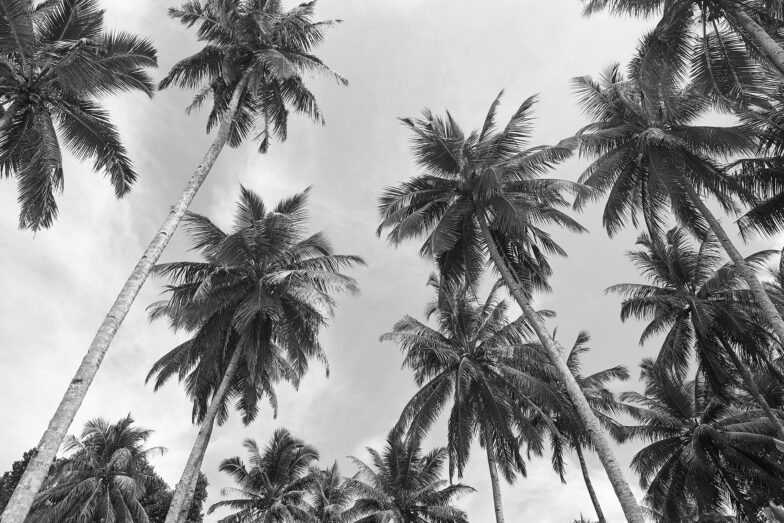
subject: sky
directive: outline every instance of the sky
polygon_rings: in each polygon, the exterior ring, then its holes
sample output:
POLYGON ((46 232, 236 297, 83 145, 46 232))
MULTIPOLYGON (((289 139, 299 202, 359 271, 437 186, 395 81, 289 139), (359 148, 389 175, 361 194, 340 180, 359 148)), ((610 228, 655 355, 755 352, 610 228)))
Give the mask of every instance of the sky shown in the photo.
MULTIPOLYGON (((191 207, 228 229, 241 183, 271 203, 311 186, 312 229, 325 231, 339 253, 363 255, 369 266, 352 271, 361 286, 361 296, 341 298, 335 317, 322 336, 330 361, 330 378, 315 365, 298 390, 280 385, 280 412, 275 420, 268 408, 247 428, 236 415, 215 430, 203 467, 210 481, 208 503, 221 499, 220 490, 232 484, 217 468, 222 459, 243 454, 242 441, 248 437, 264 443, 282 426, 319 448, 324 467, 336 460, 346 476, 355 472, 346 456, 366 457, 365 447, 379 447, 415 389, 410 372, 400 367, 402 357, 395 345, 377 341, 404 313, 421 317, 431 291, 425 286, 431 267, 419 257, 416 241, 394 249, 376 236, 378 198, 383 188, 417 174, 409 149, 409 135, 396 119, 416 115, 426 106, 439 113, 448 108, 465 129, 479 127, 494 96, 505 89, 499 116, 508 118, 526 97, 539 93, 535 143, 556 143, 586 124, 570 91, 571 77, 597 73, 610 62, 625 62, 651 21, 598 16, 585 20, 578 0, 321 0, 316 11, 320 19, 342 19, 316 53, 351 82, 345 89, 322 79, 308 79, 328 120, 324 128, 293 117, 287 140, 262 157, 251 142, 236 150, 225 149, 191 207)), ((17 229, 16 187, 12 180, 0 180, 0 297, 0 473, 37 443, 66 386, 119 289, 209 145, 204 114, 185 115, 192 93, 171 89, 154 95, 153 99, 132 93, 106 100, 140 176, 131 194, 118 202, 102 175, 66 156, 64 194, 59 198, 60 218, 52 229, 35 234, 17 229)), ((641 358, 655 353, 656 345, 638 346, 641 324, 619 320, 619 298, 603 293, 612 284, 640 280, 624 253, 631 249, 638 232, 628 229, 610 240, 601 227, 601 208, 595 204, 577 216, 589 234, 555 233, 570 257, 554 261, 553 293, 537 297, 536 307, 554 309, 559 315, 549 322, 566 345, 584 328, 593 336, 586 372, 624 363, 635 378, 617 389, 639 389, 637 366, 641 358)), ((119 332, 70 431, 77 434, 85 421, 98 416, 116 420, 130 412, 140 425, 156 430, 148 443, 169 449, 152 464, 171 485, 176 484, 198 429, 190 423, 191 408, 180 385, 172 381, 156 393, 143 381, 153 362, 187 336, 169 331, 164 321, 149 323, 145 308, 159 298, 163 282, 151 278, 143 288, 119 332)), ((527 477, 503 488, 505 511, 509 522, 566 523, 582 515, 595 516, 574 455, 569 457, 567 483, 563 485, 545 457, 531 460, 527 477)), ((159 50, 158 80, 177 60, 199 49, 193 33, 165 16, 171 0, 104 0, 107 27, 135 32, 153 39, 159 50)), ((493 514, 486 460, 476 444, 463 480, 478 491, 459 502, 473 522, 492 521, 493 514)), ((609 522, 624 520, 598 459, 588 456, 590 472, 609 522)), ((182 232, 176 234, 161 261, 195 259, 182 232)), ((557 169, 552 175, 575 181, 586 162, 575 159, 557 169)), ((638 446, 628 445, 616 449, 638 496, 637 479, 627 466, 638 446)), ((444 419, 428 439, 426 447, 445 445, 444 419)), ((780 248, 776 241, 759 241, 742 249, 780 248)), ((205 518, 215 522, 221 512, 205 518)))

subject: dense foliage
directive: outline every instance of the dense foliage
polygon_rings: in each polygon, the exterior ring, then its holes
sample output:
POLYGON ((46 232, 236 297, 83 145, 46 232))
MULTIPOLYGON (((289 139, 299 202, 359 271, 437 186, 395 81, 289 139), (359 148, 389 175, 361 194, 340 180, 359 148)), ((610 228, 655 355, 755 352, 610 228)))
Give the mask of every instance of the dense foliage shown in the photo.
MULTIPOLYGON (((382 189, 377 232, 395 246, 420 238, 420 254, 436 272, 429 280, 435 295, 422 321, 407 315, 380 338, 398 344, 417 389, 391 425, 383 450, 368 448, 369 461, 352 457, 355 475, 342 477, 337 462, 322 469, 318 449, 279 427, 265 446, 246 438, 247 462, 238 456, 224 459, 219 469, 236 484, 208 509, 228 523, 468 523, 459 499, 475 490, 460 482, 476 444, 486 453, 491 489, 474 495, 492 496, 496 523, 505 523, 500 479, 511 483, 528 473, 527 461, 549 455, 553 469, 565 482, 568 452, 575 452, 599 522, 607 521, 586 465, 586 453, 596 453, 629 522, 760 522, 784 517, 784 254, 769 266, 782 247, 743 255, 737 240, 782 233, 784 220, 784 0, 583 0, 584 12, 656 17, 653 29, 641 38, 626 68, 614 63, 597 77, 579 76, 573 82, 576 99, 589 122, 555 145, 532 145, 534 96, 523 100, 505 125, 497 125, 498 95, 477 130, 464 130, 449 112, 401 119, 412 138, 411 152, 419 173, 382 189), (656 346, 655 356, 640 363, 642 391, 615 392, 616 382, 630 379, 627 367, 588 364, 590 335, 582 331, 568 351, 561 346, 549 310, 534 309, 536 294, 553 291, 554 256, 565 257, 560 234, 588 232, 572 214, 601 199, 605 232, 612 236, 629 227, 644 229, 629 256, 641 278, 607 289, 622 298, 620 320, 645 320, 639 343, 656 346), (639 444, 630 466, 645 494, 636 500, 628 472, 615 457, 618 444, 639 444), (577 182, 549 177, 549 173, 572 156, 587 161, 577 182), (422 444, 444 417, 446 445, 426 452, 422 444), (717 113, 728 117, 728 125, 713 125, 717 113), (508 292, 519 310, 502 298, 508 292)), ((348 84, 313 53, 335 21, 316 21, 314 0, 286 9, 281 0, 189 0, 169 9, 170 16, 195 32, 201 48, 176 63, 158 86, 198 90, 188 112, 211 102, 206 131, 217 129, 215 140, 117 298, 40 443, 0 477, 0 508, 4 523, 202 523, 208 479, 202 467, 214 426, 222 424, 234 406, 247 426, 256 419, 265 399, 276 414, 280 382, 299 386, 314 360, 327 364, 321 337, 338 305, 338 293, 358 293, 358 281, 343 272, 365 263, 357 256, 337 254, 323 233, 307 234, 308 189, 269 208, 259 194, 242 186, 232 229, 225 232, 206 216, 186 211, 224 146, 239 147, 251 137, 265 153, 273 140, 286 141, 291 112, 323 124, 322 112, 302 77, 315 73, 348 84), (188 337, 158 359, 147 376, 157 388, 176 376, 184 385, 200 430, 174 491, 153 468, 152 456, 163 449, 146 447, 152 431, 138 426, 129 415, 113 423, 99 417, 86 423, 80 436, 63 440, 120 324, 149 274, 165 278, 164 300, 150 305, 151 318, 165 318, 188 337), (199 259, 156 264, 181 220, 199 259)), ((153 43, 129 32, 107 32, 99 0, 0 0, 0 177, 17 179, 20 227, 34 231, 52 226, 57 216, 65 150, 107 175, 118 198, 128 193, 138 176, 102 98, 124 92, 153 93, 155 86, 147 71, 158 63, 153 43)))

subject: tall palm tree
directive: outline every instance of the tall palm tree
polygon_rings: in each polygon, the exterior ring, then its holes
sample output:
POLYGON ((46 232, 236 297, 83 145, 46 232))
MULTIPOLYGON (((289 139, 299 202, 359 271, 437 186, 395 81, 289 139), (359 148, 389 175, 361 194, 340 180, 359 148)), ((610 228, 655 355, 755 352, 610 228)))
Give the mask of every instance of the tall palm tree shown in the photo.
MULTIPOLYGON (((770 362, 768 351, 769 335, 759 324, 756 305, 732 264, 727 264, 721 254, 721 246, 713 236, 694 246, 683 229, 674 228, 663 237, 640 236, 637 242, 643 249, 629 254, 639 271, 649 279, 649 284, 618 284, 607 290, 624 296, 621 319, 635 318, 649 320, 640 340, 641 344, 658 334, 666 334, 657 361, 662 365, 674 370, 678 376, 684 377, 694 353, 713 391, 720 391, 732 382, 733 369, 741 375, 742 382, 778 433, 779 438, 784 438, 781 415, 773 411, 761 393, 744 358, 759 366, 770 362)), ((747 263, 752 266, 762 264, 772 252, 764 251, 747 258, 747 263)))
POLYGON ((238 397, 238 407, 245 412, 244 422, 249 423, 258 411, 257 401, 267 394, 275 406, 274 383, 282 377, 296 383, 308 370, 309 360, 313 358, 326 362, 326 357, 318 339, 319 332, 335 309, 334 293, 359 291, 356 282, 339 271, 364 262, 360 257, 335 254, 322 232, 306 236, 307 190, 283 201, 269 210, 257 194, 242 187, 233 232, 225 233, 206 217, 194 214, 187 215, 188 230, 195 248, 201 251, 204 262, 177 262, 156 266, 155 273, 169 279, 168 299, 152 306, 151 317, 168 317, 173 328, 191 330, 195 335, 161 358, 153 367, 148 378, 157 375, 157 387, 176 374, 187 382, 189 394, 194 401, 194 419, 200 422, 200 430, 173 498, 167 522, 174 523, 193 489, 216 419, 220 422, 227 414, 227 400, 238 397))
POLYGON ((32 521, 74 523, 86 521, 114 521, 118 523, 147 523, 148 519, 141 502, 148 487, 152 487, 155 479, 147 465, 147 458, 164 450, 159 447, 145 449, 144 446, 152 431, 134 425, 134 419, 129 415, 115 423, 99 418, 88 421, 85 425, 80 438, 72 436, 65 441, 64 450, 72 454, 57 462, 33 506, 32 521))
POLYGON ((179 62, 162 83, 164 87, 174 83, 186 88, 203 87, 197 97, 197 106, 211 95, 214 101, 207 127, 219 126, 215 139, 177 201, 132 271, 101 324, 40 441, 37 454, 19 488, 19 497, 9 508, 14 515, 7 523, 21 523, 33 499, 109 348, 111 342, 139 292, 225 144, 238 146, 256 123, 264 129, 260 135, 262 150, 266 149, 272 137, 285 139, 287 115, 292 111, 323 121, 315 100, 299 76, 303 70, 331 73, 310 51, 322 41, 329 22, 312 22, 313 1, 285 12, 277 0, 193 0, 170 10, 170 15, 188 26, 198 25, 197 36, 207 44, 200 52, 179 62))
POLYGON ((441 477, 443 465, 447 458, 447 449, 441 447, 423 455, 420 436, 413 432, 404 437, 399 431, 393 430, 387 436, 385 448, 380 452, 372 448, 366 448, 371 460, 370 466, 356 457, 350 457, 359 470, 354 478, 347 480, 357 493, 357 499, 349 513, 354 523, 387 523, 391 522, 408 523, 467 523, 467 515, 462 511, 452 506, 453 502, 460 497, 475 490, 463 484, 452 484, 441 477))
POLYGON ((769 492, 771 498, 784 487, 782 456, 776 446, 775 429, 759 410, 740 410, 711 393, 704 380, 683 381, 669 371, 659 367, 650 359, 642 363, 642 378, 646 385, 644 395, 633 391, 620 396, 640 425, 627 427, 630 436, 650 443, 633 457, 632 466, 640 475, 640 485, 647 490, 646 501, 663 521, 680 521, 691 509, 692 504, 696 504, 698 515, 724 512, 727 498, 735 511, 751 521, 756 521, 759 506, 751 506, 748 499, 751 493, 769 492))
POLYGON ((699 26, 704 35, 707 31, 706 27, 710 25, 714 31, 713 38, 699 43, 701 45, 711 44, 711 49, 706 52, 707 56, 720 54, 722 58, 738 60, 737 53, 742 52, 758 57, 778 71, 779 75, 784 76, 784 49, 781 44, 781 38, 775 30, 781 25, 784 11, 784 4, 779 0, 584 0, 585 14, 589 15, 602 10, 608 10, 614 14, 649 15, 661 10, 662 16, 659 26, 677 24, 682 34, 678 35, 679 39, 688 40, 694 27, 699 26))
POLYGON ((563 181, 538 177, 572 154, 569 145, 526 147, 532 131, 531 111, 536 98, 526 99, 503 129, 496 130, 495 113, 500 100, 496 97, 480 131, 465 134, 449 113, 444 117, 438 117, 426 110, 422 119, 404 119, 404 123, 414 134, 413 148, 417 164, 427 172, 395 187, 386 188, 380 202, 381 223, 377 232, 389 231, 388 240, 396 246, 409 238, 427 236, 420 254, 435 260, 445 281, 461 278, 474 283, 489 258, 545 349, 589 433, 628 519, 634 523, 643 523, 642 515, 605 434, 565 363, 562 347, 553 340, 542 318, 530 304, 532 291, 547 289, 547 277, 552 273, 546 256, 565 253, 543 227, 555 225, 582 232, 582 227, 561 210, 566 204, 563 190, 581 190, 578 185, 563 181))
MULTIPOLYGON (((636 226, 640 214, 651 235, 660 234, 670 211, 680 224, 702 238, 712 231, 746 283, 780 342, 784 343, 784 322, 754 271, 741 254, 717 218, 703 200, 704 196, 712 197, 728 212, 738 212, 741 204, 756 204, 756 195, 718 163, 721 159, 755 149, 752 134, 746 126, 721 127, 699 125, 694 122, 708 107, 707 100, 691 87, 666 82, 653 85, 645 81, 646 65, 637 59, 630 65, 630 78, 626 80, 616 65, 604 72, 598 82, 587 76, 574 79, 580 104, 593 122, 579 131, 580 151, 583 156, 596 158, 582 174, 580 181, 598 191, 590 196, 578 195, 577 206, 581 206, 589 198, 607 194, 603 222, 609 234, 613 235, 630 222, 636 226)), ((650 35, 638 54, 643 54, 647 43, 656 39, 650 35)))
POLYGON ((311 487, 311 494, 314 519, 315 523, 350 523, 349 510, 353 504, 355 491, 353 487, 340 473, 336 462, 327 469, 314 471, 315 480, 311 487))
MULTIPOLYGON (((616 380, 626 380, 630 377, 627 368, 623 366, 614 366, 585 376, 582 371, 582 356, 592 349, 586 344, 590 341, 590 335, 582 330, 578 335, 566 359, 568 365, 596 416, 607 429, 609 434, 618 442, 622 442, 625 438, 622 426, 612 417, 624 412, 625 407, 608 387, 610 382, 616 380)), ((600 523, 607 523, 591 479, 585 458, 584 449, 592 449, 593 446, 589 437, 575 412, 573 404, 565 397, 567 403, 551 413, 552 421, 556 429, 553 440, 553 467, 563 478, 565 470, 562 452, 564 447, 573 449, 577 455, 585 484, 600 523)))
POLYGON ((53 0, 35 3, 29 0, 1 0, 0 5, 0 177, 15 177, 18 183, 20 208, 19 227, 35 231, 52 225, 58 214, 56 196, 64 187, 61 143, 80 160, 93 159, 95 171, 104 171, 114 188, 117 199, 128 193, 137 176, 108 112, 99 101, 100 97, 125 91, 140 91, 151 96, 154 86, 145 69, 157 66, 156 51, 151 42, 131 33, 107 31, 98 0, 53 0))
POLYGON ((475 435, 486 450, 497 523, 502 523, 504 519, 498 469, 510 484, 518 475, 526 472, 525 462, 519 451, 521 439, 535 450, 541 450, 541 436, 528 415, 533 412, 540 419, 549 419, 542 409, 547 405, 554 407, 559 403, 558 395, 541 379, 528 371, 534 366, 525 343, 525 337, 530 331, 523 316, 512 322, 507 319, 508 304, 497 298, 503 284, 495 285, 484 303, 479 301, 464 284, 441 283, 431 276, 431 283, 440 290, 437 297, 429 306, 425 317, 435 320, 438 328, 433 328, 409 316, 396 323, 392 331, 380 338, 398 343, 405 354, 404 366, 413 369, 419 390, 404 408, 397 427, 410 426, 410 430, 422 436, 448 405, 452 403, 448 424, 448 450, 450 477, 456 469, 458 478, 462 477, 475 435))
POLYGON ((315 448, 294 437, 285 429, 277 429, 267 445, 262 451, 254 439, 245 439, 244 446, 248 454, 248 466, 238 457, 226 458, 220 465, 220 471, 228 474, 240 488, 228 488, 221 491, 224 496, 232 495, 232 499, 223 500, 211 505, 207 514, 213 513, 216 509, 226 507, 234 510, 234 513, 219 520, 222 523, 247 523, 261 521, 268 523, 287 523, 297 521, 313 521, 312 514, 313 508, 307 501, 309 490, 317 480, 317 474, 311 470, 311 466, 319 460, 319 453, 315 448))

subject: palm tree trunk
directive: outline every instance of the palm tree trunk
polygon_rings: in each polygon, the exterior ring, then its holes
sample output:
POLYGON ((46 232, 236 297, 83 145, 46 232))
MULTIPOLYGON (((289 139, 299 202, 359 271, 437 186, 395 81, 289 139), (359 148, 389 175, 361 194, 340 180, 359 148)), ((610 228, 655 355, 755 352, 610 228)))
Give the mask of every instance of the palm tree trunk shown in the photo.
POLYGON ((220 384, 206 412, 180 480, 177 485, 164 523, 177 523, 184 509, 187 515, 186 503, 188 499, 192 500, 201 467, 220 407, 228 393, 233 378, 237 371, 241 357, 242 351, 237 347, 234 351, 225 371, 220 384))
POLYGON ((161 255, 197 192, 209 173, 229 137, 232 121, 239 105, 242 92, 247 82, 245 77, 237 86, 215 139, 189 181, 183 192, 133 270, 103 321, 54 414, 37 447, 37 453, 28 465, 7 506, 0 519, 4 523, 23 523, 55 457, 58 450, 97 373, 115 335, 151 270, 161 255))
POLYGON ((725 339, 721 339, 721 343, 731 359, 734 365, 739 372, 745 384, 752 396, 753 396, 776 431, 778 439, 784 441, 784 428, 780 419, 774 413, 770 406, 761 393, 748 368, 740 359, 733 348, 725 339))
POLYGON ((488 427, 485 421, 483 424, 484 439, 490 475, 495 513, 496 523, 505 523, 504 513, 503 515, 502 497, 500 483, 497 468, 497 462, 492 444, 492 438, 488 427))
POLYGON ((0 130, 2 130, 8 126, 9 126, 13 118, 21 107, 22 107, 23 103, 20 99, 15 99, 4 113, 0 119, 0 130))
POLYGON ((627 519, 631 523, 646 523, 643 515, 614 455, 608 439, 565 361, 562 348, 549 334, 543 320, 531 306, 522 286, 512 274, 496 246, 485 216, 480 213, 477 217, 486 244, 493 262, 500 273, 509 291, 515 299, 549 356, 595 447, 596 451, 609 478, 627 519))
POLYGON ((688 181, 684 185, 701 214, 706 220, 741 276, 745 281, 766 318, 772 326, 780 345, 784 343, 784 321, 756 275, 732 242, 718 220, 712 213, 688 181))
POLYGON ((204 455, 203 453, 197 467, 197 473, 194 475, 193 480, 186 492, 186 497, 181 510, 177 518, 177 523, 186 523, 188 514, 189 514, 194 497, 197 484, 201 471, 204 455))
POLYGON ((606 521, 597 496, 592 484, 587 466, 582 449, 582 447, 578 441, 575 441, 574 444, 581 468, 582 474, 589 494, 597 516, 600 523, 606 523, 606 521))
POLYGON ((765 55, 768 60, 777 68, 780 75, 784 75, 784 50, 767 31, 763 28, 746 12, 744 8, 737 6, 739 2, 732 0, 717 0, 728 16, 729 20, 737 23, 756 48, 765 55))

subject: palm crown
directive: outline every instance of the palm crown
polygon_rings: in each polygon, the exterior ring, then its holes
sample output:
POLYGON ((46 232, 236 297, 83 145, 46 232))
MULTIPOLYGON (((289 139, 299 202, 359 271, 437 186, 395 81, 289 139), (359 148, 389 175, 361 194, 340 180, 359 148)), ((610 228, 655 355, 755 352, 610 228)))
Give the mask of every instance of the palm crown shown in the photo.
POLYGON ((133 425, 134 421, 130 415, 113 424, 104 419, 98 418, 87 422, 79 439, 72 436, 65 441, 64 451, 72 453, 56 464, 36 501, 32 517, 34 521, 55 521, 68 523, 86 521, 116 521, 120 523, 147 523, 148 519, 141 502, 146 490, 155 479, 146 461, 153 454, 162 452, 161 448, 143 448, 152 431, 133 425))
POLYGON ((50 227, 58 214, 55 195, 64 188, 62 144, 79 159, 93 159, 95 170, 104 171, 109 178, 118 198, 126 194, 137 177, 116 129, 97 97, 125 91, 141 91, 151 96, 153 85, 145 69, 156 66, 156 50, 149 41, 127 32, 107 32, 98 0, 60 0, 41 2, 34 7, 30 0, 2 0, 3 15, 0 19, 0 177, 16 177, 19 187, 20 227, 35 230, 50 227))
POLYGON ((782 74, 780 58, 770 54, 769 43, 773 49, 782 43, 778 33, 784 4, 779 0, 583 0, 587 16, 604 9, 616 14, 645 16, 661 12, 661 18, 653 31, 658 35, 653 44, 656 54, 649 54, 645 59, 653 69, 648 72, 653 76, 680 74, 688 70, 704 96, 725 109, 742 110, 752 104, 767 106, 767 96, 776 90, 776 73, 782 74))
POLYGON ((748 504, 749 496, 763 491, 772 496, 784 486, 780 454, 776 449, 775 430, 760 411, 740 410, 712 395, 703 380, 682 381, 647 359, 642 365, 642 377, 646 384, 645 393, 625 392, 620 399, 629 404, 631 413, 640 424, 628 428, 630 435, 651 442, 632 459, 632 466, 640 475, 641 486, 647 489, 646 502, 666 521, 678 521, 687 513, 692 503, 696 503, 700 514, 724 511, 725 499, 729 498, 734 508, 746 517, 755 520, 759 507, 748 504))
MULTIPOLYGON (((742 355, 759 364, 767 361, 771 337, 760 317, 754 300, 734 266, 721 255, 721 246, 714 237, 709 237, 695 246, 683 229, 671 229, 665 236, 652 237, 642 234, 637 242, 643 249, 628 254, 641 272, 651 283, 643 284, 624 283, 610 287, 607 291, 621 294, 624 298, 621 313, 621 319, 636 318, 650 320, 640 338, 640 344, 659 334, 665 335, 657 361, 683 377, 691 364, 691 356, 695 352, 703 372, 715 391, 720 391, 729 384, 733 368, 730 352, 740 349, 742 355)), ((763 251, 747 258, 748 264, 761 266, 773 252, 763 251)))
POLYGON ((350 523, 349 512, 353 503, 355 490, 348 480, 341 476, 336 462, 327 469, 315 471, 315 480, 311 488, 311 501, 315 523, 350 523))
POLYGON ((170 298, 151 306, 151 317, 168 317, 173 327, 194 331, 194 335, 159 360, 151 370, 148 379, 156 375, 156 389, 177 373, 186 382, 189 394, 194 400, 194 418, 200 421, 210 398, 217 389, 227 362, 235 350, 243 351, 241 365, 229 396, 240 398, 239 404, 247 423, 255 417, 259 398, 266 393, 275 408, 276 403, 273 385, 280 378, 288 379, 296 385, 308 368, 308 361, 315 357, 326 364, 326 357, 318 338, 319 331, 333 312, 335 301, 333 294, 341 291, 358 292, 355 280, 341 273, 341 269, 365 262, 357 256, 335 254, 323 233, 305 235, 307 192, 299 193, 269 210, 259 196, 243 187, 232 233, 225 233, 206 217, 194 213, 186 216, 186 226, 195 247, 200 250, 205 261, 168 263, 156 267, 156 273, 169 278, 172 284, 166 288, 170 298))
MULTIPOLYGON (((588 344, 591 338, 587 332, 581 330, 566 357, 567 364, 594 413, 611 435, 620 442, 624 439, 623 427, 612 417, 623 412, 624 408, 613 391, 609 389, 609 384, 614 380, 624 381, 629 378, 628 368, 618 365, 588 374, 583 373, 583 356, 591 350, 588 344)), ((554 469, 563 477, 565 471, 563 459, 561 455, 563 445, 574 448, 578 446, 591 448, 592 442, 585 428, 574 411, 574 407, 564 392, 560 399, 565 402, 549 414, 557 431, 553 431, 554 469)), ((536 347, 542 354, 543 359, 545 354, 541 347, 536 347)))
POLYGON ((254 440, 248 439, 243 442, 248 454, 249 467, 238 456, 224 460, 220 466, 220 471, 227 473, 240 487, 225 489, 221 493, 225 496, 238 496, 233 498, 215 503, 208 509, 210 514, 217 509, 224 507, 236 510, 233 514, 219 520, 226 523, 232 522, 259 521, 274 523, 284 523, 292 521, 311 521, 312 506, 307 501, 308 494, 316 480, 316 476, 309 467, 319 460, 318 451, 313 447, 294 437, 286 429, 277 429, 266 447, 262 450, 254 440))
POLYGON ((191 0, 176 8, 170 8, 169 14, 188 27, 197 26, 197 37, 206 44, 199 52, 178 62, 161 82, 160 87, 165 88, 173 84, 198 91, 189 110, 200 108, 211 96, 212 105, 207 124, 208 131, 218 124, 228 109, 235 90, 239 89, 241 98, 230 129, 229 144, 236 147, 253 132, 262 152, 266 152, 273 137, 284 141, 287 136, 287 122, 290 109, 317 121, 324 122, 315 98, 305 85, 300 74, 306 72, 329 75, 345 86, 348 81, 329 69, 320 59, 310 52, 324 40, 324 31, 336 21, 313 22, 315 1, 305 3, 285 12, 281 0, 191 0))
POLYGON ((484 303, 472 298, 470 291, 465 285, 441 285, 435 280, 433 285, 441 288, 438 298, 428 307, 427 316, 435 319, 438 328, 433 328, 409 316, 402 319, 381 340, 397 341, 405 355, 404 365, 413 369, 419 390, 404 408, 397 427, 410 427, 410 431, 421 435, 428 430, 441 412, 452 402, 448 425, 448 444, 450 475, 455 472, 461 477, 475 436, 479 433, 483 445, 491 447, 500 468, 509 482, 519 473, 525 473, 525 463, 519 451, 521 441, 537 452, 541 452, 541 431, 529 420, 532 413, 543 419, 549 419, 542 409, 549 405, 554 408, 560 400, 557 392, 548 385, 539 369, 546 367, 546 356, 531 359, 535 353, 524 341, 531 332, 523 317, 513 321, 507 319, 508 304, 498 298, 502 285, 495 285, 484 303))
POLYGON ((387 437, 386 445, 382 452, 370 448, 366 449, 372 460, 370 465, 356 458, 351 459, 360 470, 354 478, 347 480, 357 493, 357 499, 349 514, 356 523, 385 523, 389 521, 435 523, 467 523, 467 518, 464 512, 451 505, 459 497, 474 491, 470 487, 460 484, 451 484, 440 476, 448 452, 443 448, 437 448, 423 455, 420 438, 414 434, 404 437, 393 430, 387 437))
POLYGON ((629 79, 625 78, 617 65, 607 69, 597 81, 587 76, 574 79, 581 106, 593 122, 578 132, 580 155, 596 158, 581 175, 580 181, 598 191, 580 196, 575 205, 580 206, 589 198, 608 194, 602 221, 609 234, 615 234, 629 222, 636 226, 640 216, 652 235, 660 233, 670 209, 683 226, 704 235, 709 228, 695 201, 698 193, 706 193, 715 198, 726 211, 737 212, 737 200, 750 204, 755 198, 738 181, 723 169, 718 160, 751 150, 755 144, 744 127, 701 126, 694 123, 708 108, 708 102, 691 86, 682 87, 671 84, 649 85, 639 80, 643 66, 639 60, 631 63, 629 79))
POLYGON ((491 106, 481 130, 466 134, 449 113, 440 118, 426 109, 421 119, 402 119, 403 123, 413 132, 413 148, 417 165, 427 172, 393 187, 388 187, 380 199, 381 222, 378 233, 388 230, 388 240, 395 245, 413 237, 428 236, 421 249, 422 254, 435 260, 444 279, 451 280, 467 277, 472 282, 477 280, 485 263, 485 240, 480 230, 481 222, 488 222, 495 241, 503 252, 508 265, 527 288, 547 288, 546 278, 551 274, 547 254, 565 254, 543 226, 555 224, 580 232, 583 228, 561 210, 566 204, 562 189, 577 189, 576 184, 552 179, 541 179, 537 177, 571 155, 568 145, 527 147, 532 131, 532 109, 536 97, 526 99, 504 128, 497 130, 495 121, 500 95, 491 106))

